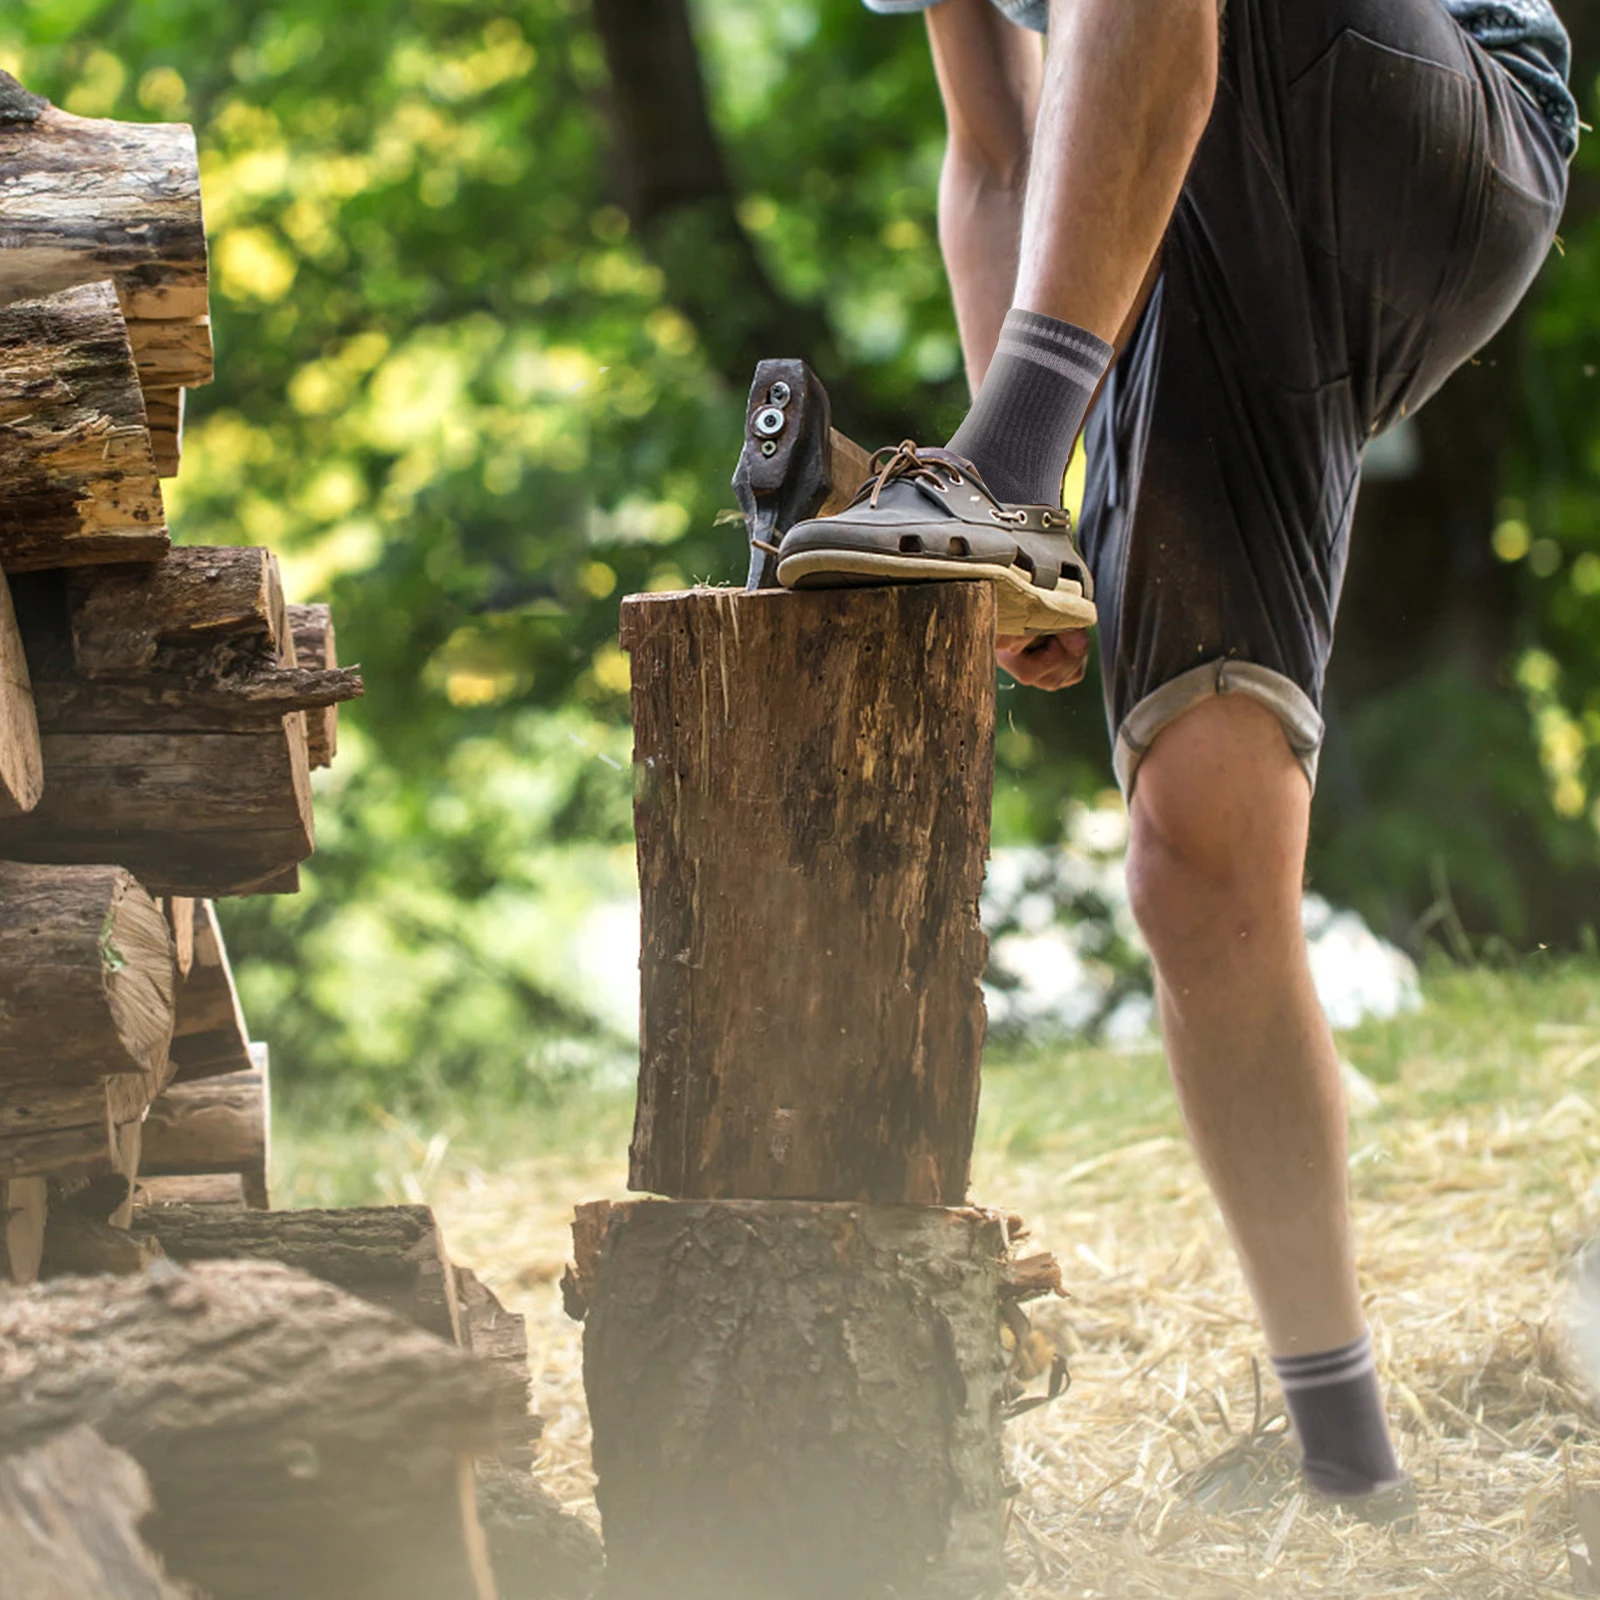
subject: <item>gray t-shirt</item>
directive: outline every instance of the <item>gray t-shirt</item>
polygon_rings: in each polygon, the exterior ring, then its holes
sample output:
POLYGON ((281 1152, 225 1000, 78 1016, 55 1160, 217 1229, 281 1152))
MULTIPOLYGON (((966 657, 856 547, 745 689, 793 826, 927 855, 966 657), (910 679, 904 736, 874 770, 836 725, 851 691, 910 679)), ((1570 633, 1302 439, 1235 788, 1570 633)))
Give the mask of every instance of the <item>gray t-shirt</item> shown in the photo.
MULTIPOLYGON (((1570 74, 1570 43, 1564 27, 1547 0, 1440 0, 1448 12, 1486 50, 1496 57, 1546 118, 1566 159, 1576 151, 1578 135, 1578 108, 1567 84, 1570 74)), ((998 10, 1013 22, 1044 33, 1048 16, 1049 0, 991 0, 998 10)), ((886 14, 918 12, 937 4, 939 0, 863 0, 870 10, 886 14)))

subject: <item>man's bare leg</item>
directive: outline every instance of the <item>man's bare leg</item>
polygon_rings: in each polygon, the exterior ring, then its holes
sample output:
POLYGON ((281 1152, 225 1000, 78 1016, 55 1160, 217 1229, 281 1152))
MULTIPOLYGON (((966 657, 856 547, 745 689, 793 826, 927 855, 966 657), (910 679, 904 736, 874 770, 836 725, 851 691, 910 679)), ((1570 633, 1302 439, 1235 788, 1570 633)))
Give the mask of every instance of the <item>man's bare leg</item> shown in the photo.
POLYGON ((1309 786, 1272 713, 1243 696, 1204 701, 1161 732, 1138 770, 1127 875, 1132 905, 1155 959, 1159 1008, 1171 1072, 1193 1144, 1231 1232, 1305 1451, 1307 1476, 1324 1492, 1363 1496, 1400 1478, 1383 1413, 1359 1294, 1348 1196, 1346 1113, 1333 1038, 1312 984, 1301 927, 1300 901, 1310 802, 1309 786))
POLYGON ((1347 1199, 1346 1118, 1334 1041, 1312 985, 1301 927, 1300 905, 1310 790, 1273 714, 1242 695, 1205 702, 1164 729, 1141 765, 1134 796, 1128 874, 1133 907, 1156 961, 1160 1012, 1170 1066, 1191 1138, 1234 1237, 1273 1355, 1288 1356, 1341 1346, 1363 1331, 1347 1199))

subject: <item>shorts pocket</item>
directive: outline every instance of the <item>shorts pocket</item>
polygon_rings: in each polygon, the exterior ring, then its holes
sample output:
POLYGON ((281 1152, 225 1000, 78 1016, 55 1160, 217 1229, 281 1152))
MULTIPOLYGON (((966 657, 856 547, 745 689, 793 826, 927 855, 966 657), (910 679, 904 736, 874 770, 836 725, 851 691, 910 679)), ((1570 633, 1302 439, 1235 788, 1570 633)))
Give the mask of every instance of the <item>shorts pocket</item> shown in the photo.
POLYGON ((1314 242, 1337 258, 1341 272, 1399 313, 1420 315, 1439 303, 1472 246, 1486 125, 1478 83, 1454 68, 1389 47, 1353 31, 1345 31, 1290 89, 1290 114, 1301 222, 1314 242))

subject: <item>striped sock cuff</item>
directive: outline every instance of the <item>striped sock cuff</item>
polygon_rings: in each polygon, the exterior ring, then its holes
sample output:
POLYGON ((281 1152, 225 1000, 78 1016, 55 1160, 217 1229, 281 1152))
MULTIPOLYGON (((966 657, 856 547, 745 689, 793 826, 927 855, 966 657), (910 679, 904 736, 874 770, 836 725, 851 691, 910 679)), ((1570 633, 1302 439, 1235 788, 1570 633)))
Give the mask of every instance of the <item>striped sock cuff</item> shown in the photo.
POLYGON ((1093 391, 1114 355, 1113 347, 1088 331, 1043 315, 1014 308, 1007 313, 1001 333, 997 351, 1022 359, 1028 360, 1082 383, 1093 391))
POLYGON ((1369 1330, 1347 1345, 1328 1351, 1302 1356, 1270 1358, 1282 1388, 1287 1393, 1323 1388, 1345 1383, 1376 1372, 1376 1362, 1371 1335, 1369 1330))

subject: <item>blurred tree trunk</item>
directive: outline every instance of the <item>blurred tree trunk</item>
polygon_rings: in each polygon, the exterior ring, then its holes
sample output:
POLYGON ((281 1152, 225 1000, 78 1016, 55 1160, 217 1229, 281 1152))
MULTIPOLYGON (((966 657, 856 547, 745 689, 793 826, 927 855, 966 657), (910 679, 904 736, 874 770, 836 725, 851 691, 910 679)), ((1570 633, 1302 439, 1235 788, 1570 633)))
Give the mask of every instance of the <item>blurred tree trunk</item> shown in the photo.
MULTIPOLYGON (((712 121, 686 0, 593 0, 591 10, 612 81, 606 107, 612 134, 616 182, 641 246, 665 276, 667 297, 694 325, 714 370, 741 391, 759 360, 801 356, 823 377, 838 417, 862 439, 901 437, 908 430, 905 417, 874 402, 853 379, 819 308, 788 299, 775 285, 738 217, 737 197, 712 121)), ((730 469, 738 444, 730 439, 730 469)))

